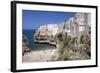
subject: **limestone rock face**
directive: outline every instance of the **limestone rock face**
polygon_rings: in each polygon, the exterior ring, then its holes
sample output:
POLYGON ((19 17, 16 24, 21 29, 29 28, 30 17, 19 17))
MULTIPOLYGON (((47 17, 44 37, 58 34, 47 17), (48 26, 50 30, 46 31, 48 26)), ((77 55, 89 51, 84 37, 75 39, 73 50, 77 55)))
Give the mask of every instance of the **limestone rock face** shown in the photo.
POLYGON ((22 41, 22 55, 24 55, 26 53, 31 51, 30 47, 29 49, 28 46, 28 39, 24 34, 22 41))

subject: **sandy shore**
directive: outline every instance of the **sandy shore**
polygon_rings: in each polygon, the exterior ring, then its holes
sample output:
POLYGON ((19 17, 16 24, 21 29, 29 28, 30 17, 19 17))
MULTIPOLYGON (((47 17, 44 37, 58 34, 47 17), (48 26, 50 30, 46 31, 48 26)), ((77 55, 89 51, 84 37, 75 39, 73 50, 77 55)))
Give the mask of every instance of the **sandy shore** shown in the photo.
POLYGON ((22 62, 25 63, 38 62, 46 62, 50 61, 55 60, 58 58, 58 53, 56 48, 56 50, 52 49, 48 50, 38 51, 33 51, 25 54, 22 58, 22 62))

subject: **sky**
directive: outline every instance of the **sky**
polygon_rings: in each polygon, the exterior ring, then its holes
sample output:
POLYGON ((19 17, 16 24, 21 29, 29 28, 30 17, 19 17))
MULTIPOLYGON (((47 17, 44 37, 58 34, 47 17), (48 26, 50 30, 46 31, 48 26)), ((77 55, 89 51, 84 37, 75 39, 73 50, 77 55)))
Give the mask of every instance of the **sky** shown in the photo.
POLYGON ((71 12, 62 12, 48 11, 42 11, 28 10, 23 10, 22 13, 22 25, 23 29, 36 29, 40 26, 46 24, 59 24, 65 21, 67 21, 67 20, 75 15, 75 13, 71 12))

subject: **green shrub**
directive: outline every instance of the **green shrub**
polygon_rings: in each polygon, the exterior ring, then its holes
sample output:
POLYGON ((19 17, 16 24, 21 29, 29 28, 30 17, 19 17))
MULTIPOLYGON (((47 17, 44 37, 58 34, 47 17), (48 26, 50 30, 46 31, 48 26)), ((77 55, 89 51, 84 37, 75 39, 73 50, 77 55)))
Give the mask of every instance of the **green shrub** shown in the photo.
POLYGON ((86 59, 90 59, 91 57, 91 37, 87 36, 89 35, 84 34, 83 36, 83 33, 80 37, 80 39, 76 38, 72 38, 69 36, 64 36, 61 32, 57 37, 59 41, 60 46, 59 51, 59 56, 58 60, 77 60, 86 59), (78 40, 80 41, 76 43, 77 45, 78 43, 78 48, 79 46, 78 50, 76 45, 76 49, 75 49, 75 41, 78 40), (75 50, 76 50, 77 51, 73 51, 75 50))

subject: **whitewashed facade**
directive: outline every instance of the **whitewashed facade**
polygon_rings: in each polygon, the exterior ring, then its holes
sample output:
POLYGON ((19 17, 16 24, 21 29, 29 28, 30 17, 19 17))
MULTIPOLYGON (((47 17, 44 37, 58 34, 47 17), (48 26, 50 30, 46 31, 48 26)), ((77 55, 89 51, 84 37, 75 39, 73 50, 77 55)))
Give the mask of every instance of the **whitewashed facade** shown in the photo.
POLYGON ((54 36, 58 33, 67 33, 68 36, 69 34, 72 38, 76 37, 80 37, 81 33, 84 32, 88 34, 90 32, 88 31, 92 31, 90 30, 91 26, 91 14, 89 13, 82 13, 78 12, 80 13, 76 13, 74 17, 72 17, 68 20, 59 24, 49 24, 43 25, 38 28, 38 31, 43 32, 41 33, 45 35, 46 34, 50 36, 52 36, 50 35, 54 36))
POLYGON ((75 23, 78 24, 79 30, 78 28, 79 31, 79 37, 81 34, 80 33, 83 32, 87 33, 88 34, 90 30, 89 31, 89 27, 91 27, 91 14, 87 13, 77 13, 74 18, 75 18, 75 23))
POLYGON ((48 36, 52 36, 50 35, 54 36, 58 33, 59 27, 57 24, 45 24, 47 25, 43 25, 38 28, 38 32, 42 33, 40 34, 43 35, 47 34, 48 36))
POLYGON ((49 32, 52 32, 50 33, 54 36, 58 33, 59 27, 57 24, 47 24, 47 28, 49 32))
POLYGON ((68 35, 70 35, 72 37, 78 37, 82 34, 80 33, 83 32, 88 33, 90 31, 91 25, 91 14, 87 13, 76 13, 74 17, 70 18, 67 22, 65 22, 66 27, 68 32, 67 31, 68 35))

